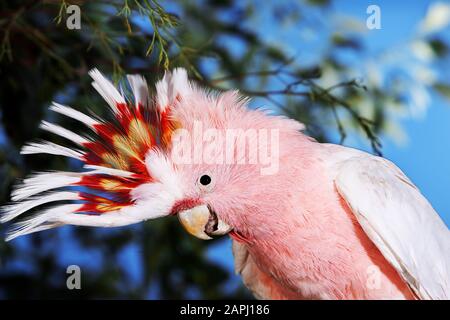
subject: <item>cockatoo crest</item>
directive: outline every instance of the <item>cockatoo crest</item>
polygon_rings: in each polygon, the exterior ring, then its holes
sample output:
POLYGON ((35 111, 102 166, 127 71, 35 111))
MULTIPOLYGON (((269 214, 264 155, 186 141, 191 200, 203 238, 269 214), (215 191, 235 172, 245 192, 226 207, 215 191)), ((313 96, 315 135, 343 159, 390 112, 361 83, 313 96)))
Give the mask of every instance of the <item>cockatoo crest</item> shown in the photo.
MULTIPOLYGON (((13 203, 4 207, 0 222, 7 222, 33 208, 52 202, 71 201, 42 211, 35 216, 17 224, 9 234, 7 240, 26 234, 66 224, 101 226, 116 226, 125 225, 168 214, 167 201, 164 197, 174 197, 177 193, 177 189, 169 195, 161 185, 172 177, 163 174, 172 168, 164 155, 170 147, 171 135, 178 125, 172 117, 171 112, 178 102, 192 90, 185 69, 175 69, 172 73, 168 71, 156 85, 156 97, 151 101, 145 79, 137 75, 127 76, 134 98, 134 103, 129 102, 96 68, 89 73, 93 80, 92 85, 108 104, 113 115, 113 121, 108 121, 82 113, 70 107, 55 103, 49 108, 53 111, 77 120, 86 125, 93 133, 89 136, 82 136, 57 125, 43 121, 40 128, 65 138, 79 146, 75 149, 66 147, 46 141, 29 143, 23 147, 21 154, 37 154, 41 153, 66 156, 83 162, 85 170, 80 172, 41 172, 27 178, 11 192, 13 203), (153 212, 138 188, 145 188, 147 198, 153 196, 153 212), (141 211, 145 206, 145 216, 141 211)), ((172 181, 172 189, 176 187, 172 181)))

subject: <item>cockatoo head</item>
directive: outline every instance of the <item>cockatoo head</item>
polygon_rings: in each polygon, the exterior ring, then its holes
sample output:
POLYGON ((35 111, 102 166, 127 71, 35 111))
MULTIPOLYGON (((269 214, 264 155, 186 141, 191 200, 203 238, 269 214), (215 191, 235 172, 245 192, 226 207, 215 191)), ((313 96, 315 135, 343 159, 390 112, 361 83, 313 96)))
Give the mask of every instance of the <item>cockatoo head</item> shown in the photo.
POLYGON ((94 87, 109 104, 113 117, 110 121, 87 115, 69 107, 54 103, 52 110, 84 123, 89 131, 79 134, 44 121, 41 128, 66 138, 76 144, 78 148, 68 148, 48 142, 30 143, 22 149, 23 154, 45 153, 75 158, 85 164, 82 172, 43 172, 27 178, 12 193, 12 204, 3 208, 2 222, 8 221, 33 208, 51 203, 66 202, 46 209, 17 225, 10 234, 9 239, 25 234, 67 224, 110 227, 119 226, 170 215, 177 215, 184 228, 191 234, 201 239, 208 239, 228 233, 236 239, 244 241, 251 239, 255 230, 266 228, 267 219, 261 213, 274 206, 283 192, 283 183, 289 178, 279 161, 290 152, 286 142, 298 135, 302 124, 279 116, 269 116, 264 110, 247 108, 247 100, 234 91, 220 92, 207 92, 188 80, 185 69, 175 69, 156 84, 155 94, 151 98, 145 80, 139 76, 127 76, 135 101, 129 100, 96 70, 90 72, 94 87))

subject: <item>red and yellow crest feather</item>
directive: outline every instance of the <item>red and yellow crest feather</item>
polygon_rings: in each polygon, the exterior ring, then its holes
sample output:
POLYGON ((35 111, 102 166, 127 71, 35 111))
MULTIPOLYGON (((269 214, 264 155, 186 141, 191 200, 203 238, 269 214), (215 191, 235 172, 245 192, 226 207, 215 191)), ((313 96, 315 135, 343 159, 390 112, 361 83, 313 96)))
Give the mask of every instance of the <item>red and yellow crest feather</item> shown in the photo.
POLYGON ((163 79, 156 84, 156 98, 151 100, 146 82, 143 77, 135 75, 128 76, 128 80, 134 96, 134 103, 129 102, 98 70, 94 69, 89 73, 93 80, 93 86, 107 102, 113 115, 113 121, 106 121, 99 118, 89 116, 72 108, 55 103, 51 106, 51 110, 82 122, 93 131, 87 138, 59 126, 45 121, 40 125, 43 129, 63 137, 79 145, 79 149, 73 149, 55 144, 47 141, 30 143, 23 148, 22 153, 27 154, 45 153, 75 158, 83 162, 87 171, 75 172, 47 172, 39 173, 25 179, 12 193, 13 203, 3 208, 2 222, 8 221, 35 207, 58 201, 70 201, 73 203, 58 205, 46 210, 29 219, 17 224, 15 229, 9 234, 8 240, 21 235, 66 224, 109 226, 123 225, 141 221, 142 217, 134 217, 125 210, 137 205, 131 192, 143 184, 149 184, 157 180, 146 164, 146 155, 153 150, 163 154, 170 146, 170 140, 172 133, 178 126, 171 113, 173 107, 190 88, 185 69, 179 69, 166 73, 163 79), (73 191, 74 187, 78 187, 82 191, 73 191), (67 190, 52 191, 63 188, 67 190), (99 216, 109 216, 107 219, 99 216))

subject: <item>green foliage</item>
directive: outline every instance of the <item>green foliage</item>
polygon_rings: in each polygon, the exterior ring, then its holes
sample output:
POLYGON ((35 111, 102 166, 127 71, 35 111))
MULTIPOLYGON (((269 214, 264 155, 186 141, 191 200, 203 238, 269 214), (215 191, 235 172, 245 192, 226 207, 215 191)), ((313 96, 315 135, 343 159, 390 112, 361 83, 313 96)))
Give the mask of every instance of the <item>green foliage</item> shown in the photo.
POLYGON ((439 93, 445 97, 445 98, 450 99, 450 85, 448 84, 440 83, 436 83, 434 86, 434 87, 439 93))

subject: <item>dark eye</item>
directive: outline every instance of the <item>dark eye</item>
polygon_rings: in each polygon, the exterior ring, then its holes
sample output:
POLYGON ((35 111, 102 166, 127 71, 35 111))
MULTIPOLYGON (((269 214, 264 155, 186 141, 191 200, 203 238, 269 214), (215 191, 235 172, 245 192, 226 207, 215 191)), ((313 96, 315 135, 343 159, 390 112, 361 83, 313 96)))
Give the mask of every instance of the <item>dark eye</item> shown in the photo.
POLYGON ((206 186, 210 184, 211 182, 211 177, 208 175, 203 175, 201 176, 199 181, 201 185, 206 186))

